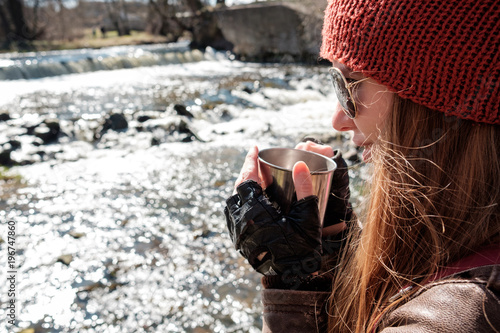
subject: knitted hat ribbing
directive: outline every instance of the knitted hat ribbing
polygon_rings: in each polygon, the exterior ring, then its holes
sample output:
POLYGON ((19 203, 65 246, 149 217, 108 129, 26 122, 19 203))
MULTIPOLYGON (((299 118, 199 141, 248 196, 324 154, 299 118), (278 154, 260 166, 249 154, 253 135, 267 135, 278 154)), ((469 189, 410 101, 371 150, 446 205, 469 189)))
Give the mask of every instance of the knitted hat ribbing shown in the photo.
POLYGON ((335 59, 355 71, 359 71, 393 90, 400 96, 446 114, 483 123, 500 124, 500 1, 495 0, 330 0, 325 15, 321 56, 331 61, 335 59))

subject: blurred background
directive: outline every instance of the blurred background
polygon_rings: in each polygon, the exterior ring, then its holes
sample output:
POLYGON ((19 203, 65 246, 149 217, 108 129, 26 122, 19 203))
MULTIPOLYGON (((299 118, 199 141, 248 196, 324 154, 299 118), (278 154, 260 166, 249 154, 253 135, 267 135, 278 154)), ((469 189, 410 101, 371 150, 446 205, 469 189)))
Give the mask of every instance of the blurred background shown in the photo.
POLYGON ((234 249, 227 234, 223 210, 248 149, 256 144, 260 149, 275 146, 292 147, 305 136, 313 136, 342 150, 350 165, 355 206, 362 202, 359 188, 365 174, 356 149, 349 142, 349 136, 332 130, 330 117, 336 102, 325 65, 318 57, 322 11, 327 1, 268 2, 248 3, 241 1, 133 1, 0 0, 0 218, 0 281, 7 279, 7 220, 16 222, 16 326, 7 323, 7 284, 0 291, 0 332, 259 332, 261 327, 260 278, 234 249))

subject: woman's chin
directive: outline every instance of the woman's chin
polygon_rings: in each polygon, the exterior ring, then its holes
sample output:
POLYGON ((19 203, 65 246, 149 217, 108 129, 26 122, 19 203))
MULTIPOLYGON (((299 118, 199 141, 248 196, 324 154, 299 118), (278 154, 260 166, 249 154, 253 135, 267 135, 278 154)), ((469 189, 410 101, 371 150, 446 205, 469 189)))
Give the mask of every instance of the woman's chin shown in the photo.
POLYGON ((367 163, 371 162, 371 150, 372 146, 370 145, 365 147, 363 153, 362 152, 362 157, 363 161, 367 163))

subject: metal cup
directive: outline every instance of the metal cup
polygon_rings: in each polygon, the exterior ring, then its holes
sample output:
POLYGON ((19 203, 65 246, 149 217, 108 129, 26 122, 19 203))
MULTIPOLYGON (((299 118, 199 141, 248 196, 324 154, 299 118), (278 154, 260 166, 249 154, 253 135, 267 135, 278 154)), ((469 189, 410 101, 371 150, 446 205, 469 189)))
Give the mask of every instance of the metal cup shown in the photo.
POLYGON ((301 161, 305 162, 309 169, 311 174, 314 195, 318 196, 318 206, 321 224, 323 224, 323 220, 329 196, 332 175, 337 166, 335 162, 331 159, 319 154, 303 150, 287 148, 270 148, 259 151, 259 170, 264 182, 264 186, 273 200, 277 202, 282 212, 287 215, 293 202, 297 200, 292 177, 292 170, 296 162, 301 161))

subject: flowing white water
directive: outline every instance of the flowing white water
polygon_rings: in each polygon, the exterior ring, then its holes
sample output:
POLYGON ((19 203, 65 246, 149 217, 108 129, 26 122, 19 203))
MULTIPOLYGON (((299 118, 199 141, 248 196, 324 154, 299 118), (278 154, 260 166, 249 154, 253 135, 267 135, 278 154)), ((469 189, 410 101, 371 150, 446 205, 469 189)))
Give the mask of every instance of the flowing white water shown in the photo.
POLYGON ((190 50, 188 41, 169 44, 158 44, 135 46, 120 46, 97 49, 84 49, 40 52, 24 53, 12 53, 0 54, 0 80, 33 79, 67 74, 140 67, 141 66, 148 66, 183 63, 202 60, 203 54, 198 50, 190 50))
MULTIPOLYGON (((0 123, 0 132, 7 133, 12 125, 32 117, 51 116, 61 120, 61 128, 73 134, 50 145, 54 152, 51 158, 31 165, 14 167, 11 171, 23 177, 24 185, 10 192, 2 191, 1 220, 16 220, 19 272, 17 288, 18 326, 35 328, 39 332, 257 332, 261 325, 260 278, 235 251, 227 234, 223 213, 224 201, 229 196, 247 150, 254 144, 262 148, 273 146, 294 146, 303 136, 336 137, 329 122, 335 100, 324 68, 312 66, 285 66, 254 64, 215 59, 198 62, 76 74, 34 80, 0 81, 0 109, 8 110, 13 118, 9 123, 0 123), (97 143, 85 137, 85 128, 94 126, 105 114, 119 110, 129 117, 129 128, 123 132, 107 131, 97 143), (171 107, 175 102, 186 105, 194 118, 182 118, 202 141, 177 142, 174 135, 165 130, 177 116, 171 107), (137 114, 154 115, 140 126, 137 114), (159 139, 159 144, 151 145, 152 139, 159 139), (63 258, 70 258, 68 265, 63 262, 63 258)), ((6 263, 6 243, 0 243, 0 263, 6 263)), ((11 332, 10 327, 0 320, 0 332, 11 332)), ((6 239, 5 223, 1 225, 0 237, 6 239)), ((7 302, 6 291, 1 291, 0 301, 7 302)), ((0 279, 4 281, 6 269, 1 266, 0 279)), ((6 318, 6 309, 0 307, 0 318, 6 318)))

